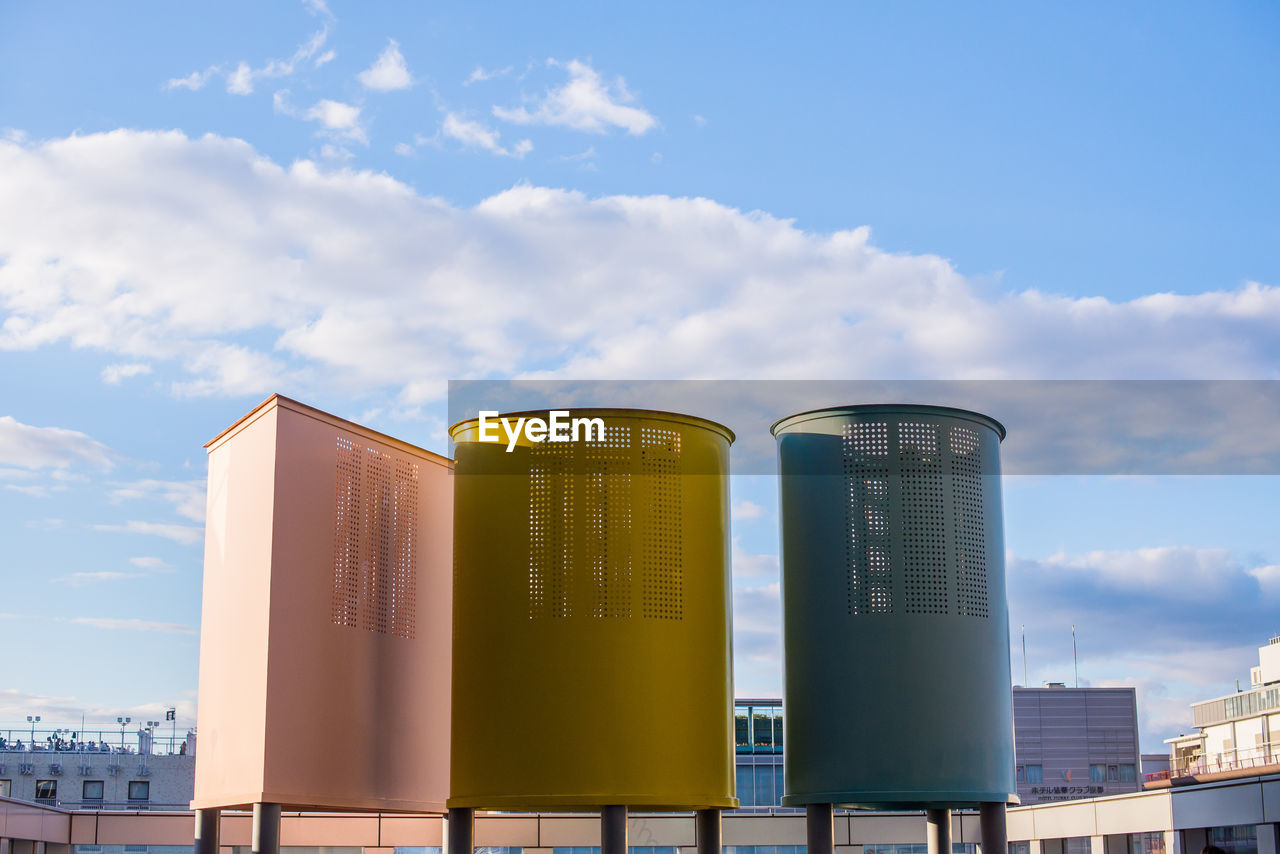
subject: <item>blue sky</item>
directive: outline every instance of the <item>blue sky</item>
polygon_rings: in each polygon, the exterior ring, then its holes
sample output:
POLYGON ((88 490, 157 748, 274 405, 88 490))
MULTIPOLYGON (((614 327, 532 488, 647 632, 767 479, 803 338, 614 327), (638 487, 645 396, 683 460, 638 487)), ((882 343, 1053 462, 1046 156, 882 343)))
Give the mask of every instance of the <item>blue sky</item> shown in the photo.
MULTIPOLYGON (((0 727, 42 710, 47 720, 146 718, 173 703, 190 724, 195 700, 204 442, 274 390, 428 447, 442 449, 447 379, 534 375, 579 378, 1275 379, 1280 337, 1279 117, 1273 107, 1280 9, 1260 3, 1144 7, 905 4, 555 6, 334 3, 269 4, 0 4, 0 528, 6 549, 0 560, 0 727)), ((1070 673, 1070 624, 1080 627, 1082 680, 1140 688, 1145 750, 1189 725, 1187 702, 1229 690, 1280 623, 1280 547, 1272 521, 1280 492, 1273 478, 1017 477, 1006 485, 1012 622, 1027 625, 1032 683, 1070 673)), ((775 485, 765 477, 735 481, 739 690, 754 695, 777 692, 775 485)))

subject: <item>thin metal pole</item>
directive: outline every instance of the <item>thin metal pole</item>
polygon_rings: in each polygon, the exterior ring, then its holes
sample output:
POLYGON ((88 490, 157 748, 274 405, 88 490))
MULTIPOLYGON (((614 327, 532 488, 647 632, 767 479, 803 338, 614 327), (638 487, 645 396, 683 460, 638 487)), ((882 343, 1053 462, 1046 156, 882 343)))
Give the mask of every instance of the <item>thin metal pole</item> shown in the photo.
POLYGON ((627 834, 627 807, 623 805, 610 805, 602 808, 601 813, 602 826, 601 847, 601 854, 627 854, 628 839, 627 834))
POLYGON ((448 813, 448 825, 447 854, 472 854, 474 847, 474 810, 470 808, 449 808, 448 813))
POLYGON ((219 827, 220 809, 197 809, 195 813, 194 844, 193 854, 219 854, 219 827))
POLYGON ((833 805, 828 803, 806 804, 807 854, 834 854, 834 836, 833 805))
POLYGON ((1072 626, 1073 652, 1074 680, 1074 687, 1079 688, 1078 675, 1078 655, 1076 637, 1076 630, 1074 624, 1072 626))
POLYGON ((696 813, 696 841, 698 854, 722 854, 722 831, 721 810, 717 808, 700 809, 696 813))
POLYGON ((280 839, 281 805, 276 803, 254 803, 253 808, 253 814, 251 848, 252 854, 280 854, 280 839))
POLYGON ((1030 687, 1028 681, 1027 663, 1026 644, 1026 639, 1025 624, 1021 625, 1022 643, 1022 653, 1024 668, 1024 676, 1023 687, 1030 687))
POLYGON ((951 809, 927 809, 926 813, 927 829, 927 848, 928 854, 952 854, 951 831, 951 809))
POLYGON ((980 826, 982 849, 982 854, 1007 854, 1008 850, 1007 831, 1007 809, 1005 803, 989 802, 982 802, 980 806, 980 826))

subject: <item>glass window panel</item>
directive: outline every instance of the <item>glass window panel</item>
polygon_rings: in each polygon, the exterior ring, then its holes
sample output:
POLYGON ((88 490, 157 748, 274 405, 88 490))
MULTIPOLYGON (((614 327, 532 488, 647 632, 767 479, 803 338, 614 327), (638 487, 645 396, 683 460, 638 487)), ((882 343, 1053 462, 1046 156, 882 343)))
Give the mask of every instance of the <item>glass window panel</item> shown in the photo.
POLYGON ((1105 764, 1090 764, 1090 781, 1095 783, 1106 782, 1106 768, 1105 764))
POLYGON ((1136 766, 1133 764, 1121 764, 1119 767, 1119 778, 1120 782, 1136 782, 1136 766))
POLYGON ((1026 776, 1026 782, 1033 783, 1039 783, 1043 782, 1043 767, 1039 764, 1029 764, 1025 766, 1026 776))
POLYGON ((1210 844, 1217 845, 1229 854, 1258 854, 1256 825, 1239 825, 1211 828, 1208 835, 1210 844))
POLYGON ((772 747, 773 743, 772 734, 772 721, 770 715, 766 712, 760 711, 753 708, 752 713, 753 745, 757 747, 772 747))
POLYGON ((755 767, 755 802, 757 806, 778 806, 773 789, 773 765, 761 765, 755 767))
POLYGON ((749 765, 738 765, 736 771, 737 793, 741 807, 756 806, 753 768, 749 765))
POLYGON ((735 740, 736 746, 740 751, 749 752, 751 745, 749 730, 749 719, 746 710, 740 710, 735 713, 735 740))
POLYGON ((57 780, 40 780, 36 782, 35 793, 36 799, 56 799, 57 795, 57 780))
POLYGON ((83 782, 82 791, 82 800, 102 800, 104 795, 104 781, 87 780, 83 782))

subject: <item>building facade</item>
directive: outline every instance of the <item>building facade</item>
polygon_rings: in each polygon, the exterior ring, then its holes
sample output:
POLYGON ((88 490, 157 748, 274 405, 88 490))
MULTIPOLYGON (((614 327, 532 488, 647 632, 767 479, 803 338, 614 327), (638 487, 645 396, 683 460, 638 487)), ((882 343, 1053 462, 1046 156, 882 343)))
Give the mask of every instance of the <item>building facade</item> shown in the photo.
POLYGON ((1166 741, 1170 746, 1170 769, 1163 774, 1148 775, 1146 785, 1159 784, 1169 779, 1190 778, 1211 775, 1268 771, 1273 766, 1280 767, 1280 635, 1259 648, 1259 665, 1250 670, 1250 688, 1232 694, 1192 704, 1192 717, 1195 731, 1166 741))
POLYGON ((1059 684, 1040 688, 1015 688, 1013 693, 1017 792, 1024 805, 1128 793, 1140 790, 1136 691, 1132 688, 1068 688, 1059 684))
MULTIPOLYGON (((1067 802, 1016 807, 1009 810, 1009 854, 1198 854, 1207 843, 1217 844, 1230 854, 1278 854, 1280 819, 1280 775, 1269 775, 1067 802)), ((0 798, 0 850, 13 854, 171 854, 192 850, 193 813, 61 809, 0 798)), ((289 812, 283 819, 281 842, 292 854, 446 854, 446 820, 426 814, 330 814, 289 812)), ((479 814, 474 832, 479 854, 599 854, 601 822, 583 814, 479 814)), ((838 812, 834 820, 836 854, 916 854, 926 848, 926 824, 921 813, 838 812)), ((806 821, 802 812, 786 811, 763 814, 727 813, 722 824, 725 854, 806 854, 806 821)), ((693 814, 633 814, 628 823, 631 854, 696 854, 696 832, 693 814)), ((248 854, 253 816, 247 812, 224 811, 220 820, 221 843, 226 854, 248 854)), ((955 812, 952 823, 952 843, 976 852, 980 837, 976 813, 955 812)))

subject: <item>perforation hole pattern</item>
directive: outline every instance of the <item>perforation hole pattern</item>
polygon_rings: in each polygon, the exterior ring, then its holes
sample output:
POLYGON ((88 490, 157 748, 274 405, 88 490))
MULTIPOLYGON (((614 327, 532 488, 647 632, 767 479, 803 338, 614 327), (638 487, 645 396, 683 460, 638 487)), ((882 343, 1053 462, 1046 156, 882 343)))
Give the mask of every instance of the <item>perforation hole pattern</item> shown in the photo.
POLYGON ((542 443, 531 446, 528 589, 529 619, 564 618, 580 615, 597 619, 681 619, 683 615, 683 523, 680 466, 680 436, 675 430, 607 424, 603 438, 567 443, 542 443), (643 506, 647 513, 636 516, 634 509, 643 506))
POLYGON ((335 624, 413 640, 416 629, 416 541, 418 528, 419 474, 418 464, 397 458, 343 436, 336 437, 335 484, 335 510, 331 620, 335 624))
POLYGON ((980 436, 972 428, 915 421, 853 422, 842 427, 842 453, 846 500, 846 574, 847 612, 854 616, 900 611, 908 614, 941 615, 953 614, 985 619, 990 616, 980 436))
POLYGON ((984 520, 979 438, 976 432, 966 427, 952 426, 949 431, 953 487, 952 500, 954 550, 957 561, 957 607, 960 614, 982 618, 988 618, 988 592, 985 549, 986 533, 984 520))
POLYGON ((842 434, 843 464, 847 495, 846 508, 847 535, 845 544, 847 608, 851 615, 893 612, 890 539, 888 507, 888 440, 887 425, 883 423, 855 423, 844 425, 842 434))

